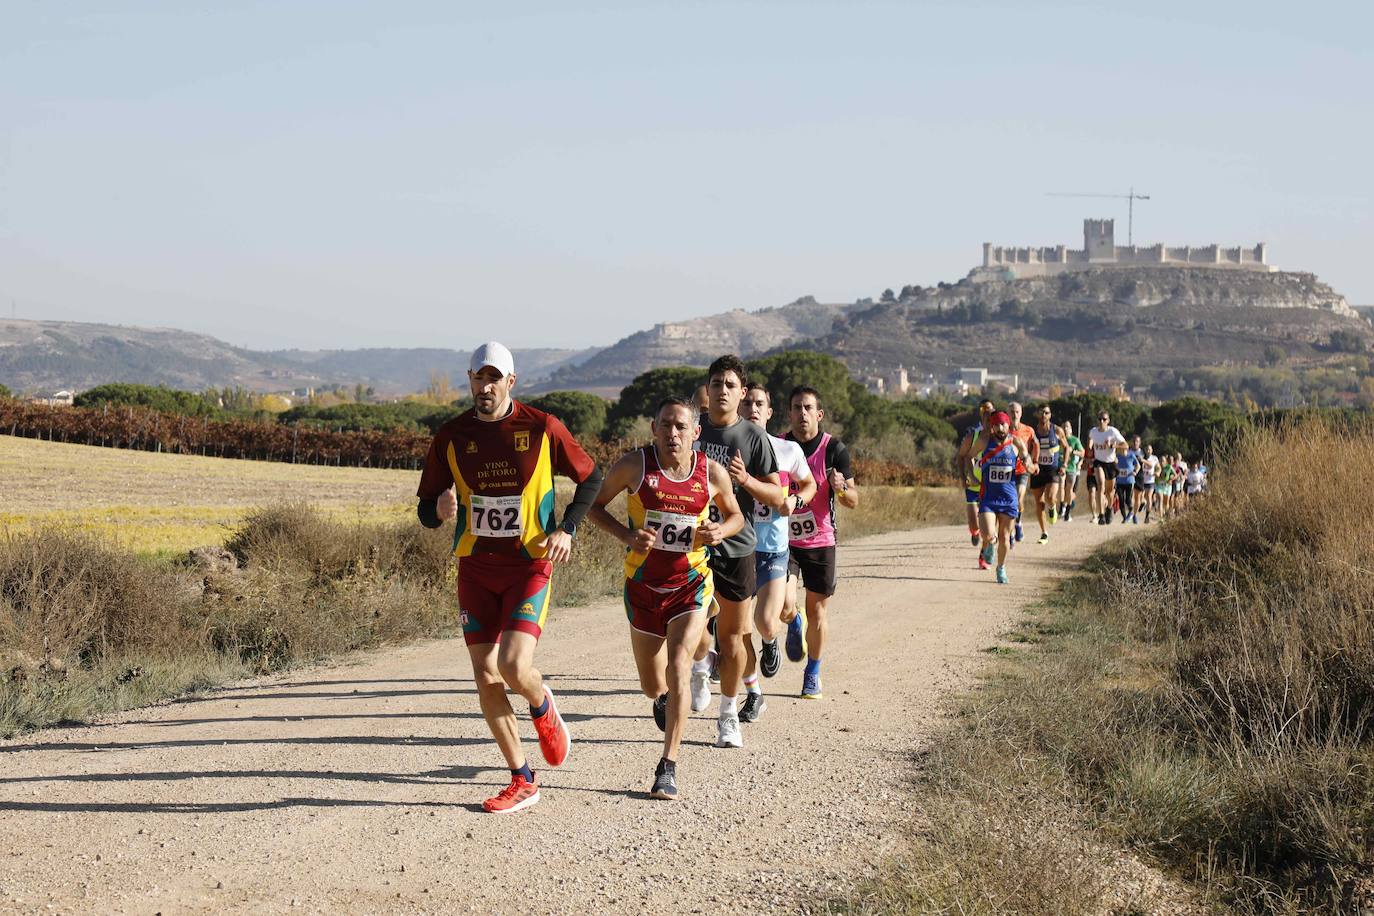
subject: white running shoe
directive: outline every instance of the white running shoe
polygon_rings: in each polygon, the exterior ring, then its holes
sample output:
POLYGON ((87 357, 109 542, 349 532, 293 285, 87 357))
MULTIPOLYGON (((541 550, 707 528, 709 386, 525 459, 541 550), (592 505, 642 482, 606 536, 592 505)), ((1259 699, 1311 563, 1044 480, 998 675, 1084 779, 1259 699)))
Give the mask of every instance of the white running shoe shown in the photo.
POLYGON ((704 710, 710 705, 712 697, 708 670, 700 670, 694 667, 690 676, 691 698, 691 708, 693 712, 700 712, 704 710))
POLYGON ((742 748, 742 738, 737 714, 721 714, 718 719, 718 738, 716 746, 722 748, 729 747, 742 748))

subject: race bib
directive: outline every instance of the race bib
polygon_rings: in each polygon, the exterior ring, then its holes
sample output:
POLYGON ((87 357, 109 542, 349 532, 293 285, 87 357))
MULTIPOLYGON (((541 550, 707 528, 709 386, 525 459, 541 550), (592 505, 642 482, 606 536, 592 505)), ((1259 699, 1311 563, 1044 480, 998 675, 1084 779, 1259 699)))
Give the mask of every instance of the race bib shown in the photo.
POLYGON ((645 516, 645 527, 655 533, 654 549, 680 553, 691 552, 697 520, 692 516, 670 513, 657 510, 647 510, 645 516))
POLYGON ((793 514, 789 518, 789 532, 791 540, 803 540, 816 534, 817 528, 814 516, 810 510, 793 514))
POLYGON ((523 498, 519 495, 492 497, 473 494, 471 498, 469 531, 480 537, 509 538, 519 538, 523 532, 523 523, 521 509, 523 498))
POLYGON ((1053 466, 1057 457, 1057 453, 1049 452, 1041 450, 1038 457, 1038 462, 1040 466, 1045 467, 1053 466))
POLYGON ((1013 477, 1014 468, 1004 465, 991 465, 986 468, 987 479, 989 483, 998 484, 1002 484, 1010 482, 1013 477))
POLYGON ((754 519, 759 522, 768 522, 772 517, 772 509, 765 503, 756 500, 754 504, 754 519))

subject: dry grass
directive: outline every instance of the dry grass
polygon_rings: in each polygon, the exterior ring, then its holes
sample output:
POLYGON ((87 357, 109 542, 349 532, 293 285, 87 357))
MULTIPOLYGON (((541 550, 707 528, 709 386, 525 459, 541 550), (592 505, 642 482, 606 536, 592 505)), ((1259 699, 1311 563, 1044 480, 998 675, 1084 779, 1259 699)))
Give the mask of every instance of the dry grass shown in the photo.
POLYGON ((1214 494, 1151 536, 1110 548, 1011 639, 1033 648, 1004 648, 983 689, 968 699, 922 770, 923 812, 903 876, 878 885, 871 909, 943 912, 1118 912, 1123 903, 1094 888, 1099 867, 1078 842, 1086 830, 1093 844, 1140 852, 1191 884, 1191 895, 1165 894, 1164 903, 1125 902, 1138 911, 1175 912, 1190 898, 1241 913, 1353 912, 1374 905, 1374 746, 1369 739, 1374 700, 1374 588, 1365 556, 1374 540, 1374 490, 1366 454, 1374 444, 1371 429, 1330 426, 1311 419, 1279 428, 1246 430, 1221 454, 1214 494), (1029 852, 1020 838, 1028 827, 1042 842, 1029 852), (1062 830, 1039 829, 1046 817, 1071 825, 1062 830), (1085 867, 1072 881, 1060 880, 1076 862, 1085 867))
POLYGON ((314 661, 337 653, 454 632, 457 614, 448 598, 449 538, 413 524, 367 525, 338 523, 298 504, 253 513, 230 543, 237 555, 201 563, 156 561, 102 544, 89 534, 52 529, 0 537, 0 733, 4 734, 123 708, 224 680, 314 661))

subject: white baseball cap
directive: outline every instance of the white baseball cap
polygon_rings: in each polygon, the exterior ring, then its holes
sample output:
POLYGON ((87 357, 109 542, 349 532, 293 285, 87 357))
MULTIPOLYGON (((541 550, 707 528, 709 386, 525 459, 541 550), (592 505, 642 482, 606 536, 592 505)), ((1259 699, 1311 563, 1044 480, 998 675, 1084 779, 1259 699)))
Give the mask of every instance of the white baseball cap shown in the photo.
POLYGON ((500 371, 503 376, 509 376, 514 374, 514 361, 510 350, 499 342, 492 341, 483 344, 474 351, 470 361, 470 371, 474 373, 480 372, 483 367, 490 366, 500 371))

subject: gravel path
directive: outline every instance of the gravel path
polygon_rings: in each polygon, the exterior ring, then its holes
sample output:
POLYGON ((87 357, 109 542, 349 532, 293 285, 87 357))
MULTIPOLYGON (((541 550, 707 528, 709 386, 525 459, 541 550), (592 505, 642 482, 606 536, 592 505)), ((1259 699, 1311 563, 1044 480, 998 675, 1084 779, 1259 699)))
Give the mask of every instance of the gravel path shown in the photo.
MULTIPOLYGON (((127 713, 95 727, 51 730, 0 744, 0 910, 19 912, 667 912, 798 911, 819 894, 836 895, 892 852, 915 804, 908 777, 911 756, 938 722, 941 698, 971 682, 984 650, 1046 583, 1072 571, 1097 543, 1122 530, 1079 523, 1056 525, 1050 545, 1023 544, 1013 556, 1009 588, 977 570, 963 527, 939 527, 872 537, 843 546, 822 702, 795 700, 801 667, 784 662, 761 721, 744 727, 744 750, 714 749, 714 710, 692 717, 679 764, 681 802, 655 802, 646 797, 661 740, 634 678, 623 611, 618 604, 556 610, 537 659, 559 696, 575 742, 565 767, 542 771, 542 802, 509 818, 484 815, 477 805, 509 779, 480 715, 461 641, 436 641, 224 689, 207 696, 127 713)), ((538 756, 527 718, 521 718, 533 763, 538 756)))

